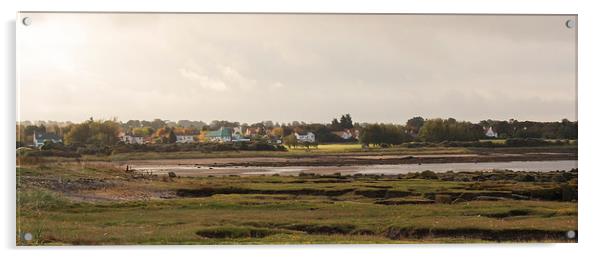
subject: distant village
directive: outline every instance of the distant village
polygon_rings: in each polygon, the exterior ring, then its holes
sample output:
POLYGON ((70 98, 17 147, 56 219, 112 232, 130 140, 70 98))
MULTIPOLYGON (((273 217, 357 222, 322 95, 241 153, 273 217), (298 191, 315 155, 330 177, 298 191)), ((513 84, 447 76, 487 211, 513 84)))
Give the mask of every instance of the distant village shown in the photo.
MULTIPOLYGON (((175 143, 215 142, 249 142, 252 140, 262 140, 269 143, 282 144, 282 134, 275 132, 279 129, 273 130, 257 127, 249 127, 244 130, 240 127, 222 127, 217 130, 207 131, 202 131, 191 129, 185 129, 179 130, 176 128, 174 132, 176 138, 175 143)), ((122 132, 118 135, 122 142, 129 144, 137 144, 160 143, 156 137, 139 135, 129 132, 122 132)), ((298 142, 308 142, 312 143, 316 141, 316 136, 314 133, 298 129, 292 133, 298 142)), ((348 129, 341 131, 334 131, 333 134, 338 136, 342 140, 358 140, 359 130, 353 130, 348 129)))
POLYGON ((577 139, 577 122, 572 122, 565 119, 559 122, 538 122, 510 120, 506 121, 484 120, 477 124, 453 119, 424 119, 420 117, 411 118, 403 125, 385 124, 353 123, 351 116, 347 114, 326 124, 296 122, 279 124, 268 121, 251 124, 241 124, 237 122, 221 121, 214 121, 209 124, 198 121, 181 120, 177 122, 156 119, 152 121, 131 120, 124 123, 114 120, 96 121, 92 119, 78 124, 66 122, 18 122, 17 127, 17 146, 41 147, 46 143, 111 145, 119 143, 140 145, 174 143, 178 144, 199 143, 231 143, 260 142, 279 145, 309 145, 331 143, 345 143, 360 142, 366 144, 395 144, 414 141, 439 142, 444 141, 471 141, 489 138, 528 138, 577 139))
MULTIPOLYGON (((275 130, 267 130, 263 128, 247 128, 243 132, 242 127, 222 127, 217 130, 209 131, 202 131, 194 129, 184 128, 174 128, 175 143, 217 142, 225 143, 226 142, 249 142, 253 140, 259 140, 274 144, 283 144, 282 135, 273 132, 275 130)), ((126 144, 150 144, 163 143, 162 138, 150 135, 145 136, 135 134, 131 132, 120 132, 118 135, 120 141, 126 144)), ((38 147, 43 146, 45 142, 62 143, 63 139, 53 132, 34 132, 32 146, 38 147)), ((293 134, 298 143, 316 143, 316 135, 312 132, 300 130, 296 130, 293 134)), ((359 136, 359 130, 355 130, 345 129, 345 130, 331 132, 343 141, 357 141, 359 136)))
MULTIPOLYGON (((342 117, 342 125, 335 119, 334 125, 325 126, 318 124, 308 124, 297 122, 286 124, 273 123, 269 121, 257 123, 251 125, 225 121, 214 121, 208 124, 198 121, 181 120, 176 123, 157 119, 153 121, 137 121, 132 120, 125 123, 121 123, 114 121, 105 121, 102 123, 111 123, 116 124, 116 141, 126 144, 199 143, 206 142, 221 143, 262 142, 273 144, 283 144, 286 138, 291 139, 297 144, 314 144, 319 140, 316 134, 318 130, 323 136, 328 133, 329 141, 336 142, 358 142, 360 130, 352 127, 351 116, 342 117)), ((23 146, 40 147, 47 143, 72 143, 74 139, 69 135, 76 135, 74 127, 77 131, 78 124, 66 122, 47 122, 39 121, 35 123, 27 122, 18 123, 18 138, 23 146)), ((88 138, 95 138, 92 134, 88 138)))

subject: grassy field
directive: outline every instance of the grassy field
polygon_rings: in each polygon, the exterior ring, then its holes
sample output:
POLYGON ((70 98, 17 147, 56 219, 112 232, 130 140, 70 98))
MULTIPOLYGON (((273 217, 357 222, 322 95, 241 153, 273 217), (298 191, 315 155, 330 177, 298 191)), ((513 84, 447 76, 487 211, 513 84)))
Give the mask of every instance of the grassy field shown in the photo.
POLYGON ((567 173, 535 174, 530 177, 523 173, 447 173, 435 175, 428 173, 393 176, 349 176, 329 175, 222 177, 162 177, 125 172, 110 166, 66 163, 23 166, 17 169, 17 245, 141 244, 240 244, 371 243, 495 242, 500 241, 574 242, 566 237, 566 231, 577 229, 576 174, 567 173), (28 241, 21 239, 24 233, 31 233, 34 240, 28 241))

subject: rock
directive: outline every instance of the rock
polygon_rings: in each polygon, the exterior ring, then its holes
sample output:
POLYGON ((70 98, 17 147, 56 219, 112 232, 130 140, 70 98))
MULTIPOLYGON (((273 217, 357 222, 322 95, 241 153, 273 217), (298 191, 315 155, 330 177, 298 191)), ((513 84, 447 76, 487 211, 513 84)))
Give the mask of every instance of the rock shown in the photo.
POLYGON ((174 178, 177 177, 176 173, 171 171, 169 173, 168 171, 168 175, 170 178, 174 178))

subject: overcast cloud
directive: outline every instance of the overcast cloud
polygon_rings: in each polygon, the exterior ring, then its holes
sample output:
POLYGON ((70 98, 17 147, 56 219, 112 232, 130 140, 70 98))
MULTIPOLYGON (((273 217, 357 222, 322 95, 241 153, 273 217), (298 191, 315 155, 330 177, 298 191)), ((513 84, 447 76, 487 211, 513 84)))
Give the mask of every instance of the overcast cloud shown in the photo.
POLYGON ((88 118, 149 119, 230 120, 253 123, 260 120, 326 122, 345 113, 351 113, 356 122, 403 122, 415 115, 477 121, 488 118, 551 121, 576 118, 576 30, 564 26, 565 21, 576 17, 564 16, 347 15, 177 14, 34 14, 21 14, 33 18, 30 27, 18 24, 19 120, 41 120, 80 121, 88 118))

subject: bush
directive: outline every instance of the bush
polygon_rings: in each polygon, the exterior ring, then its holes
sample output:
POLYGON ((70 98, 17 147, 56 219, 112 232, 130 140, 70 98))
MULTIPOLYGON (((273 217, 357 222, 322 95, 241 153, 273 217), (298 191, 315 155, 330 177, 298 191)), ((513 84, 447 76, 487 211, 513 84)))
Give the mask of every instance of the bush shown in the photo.
POLYGON ((77 153, 84 155, 110 155, 112 152, 112 148, 108 146, 100 145, 87 145, 82 147, 78 147, 76 150, 77 153))
POLYGON ((528 147, 545 146, 555 144, 555 143, 547 141, 542 139, 534 138, 509 138, 511 139, 507 139, 505 145, 511 147, 528 147))
POLYGON ((425 179, 438 179, 438 175, 435 172, 428 170, 421 172, 419 177, 425 179))
POLYGON ((496 147, 498 146, 491 141, 444 141, 440 143, 437 145, 444 147, 486 147, 490 148, 492 147, 496 147))
POLYGON ((23 157, 60 157, 73 158, 77 158, 81 157, 81 155, 75 152, 68 151, 54 150, 31 150, 33 151, 28 151, 24 152, 23 157))
POLYGON ((436 144, 425 142, 408 142, 410 143, 405 143, 401 144, 402 147, 413 148, 431 147, 436 146, 436 144))

